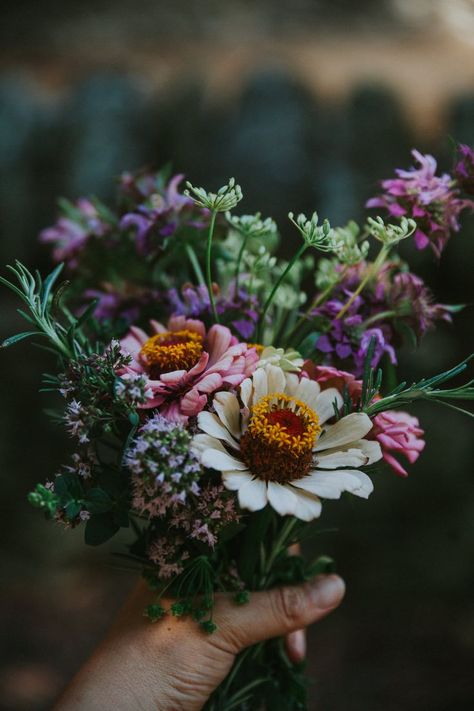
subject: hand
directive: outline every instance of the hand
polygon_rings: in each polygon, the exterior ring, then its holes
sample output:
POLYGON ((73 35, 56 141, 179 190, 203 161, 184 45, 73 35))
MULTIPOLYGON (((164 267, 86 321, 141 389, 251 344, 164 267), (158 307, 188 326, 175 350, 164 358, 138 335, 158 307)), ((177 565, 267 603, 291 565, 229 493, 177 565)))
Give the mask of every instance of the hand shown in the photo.
POLYGON ((110 633, 80 671, 56 706, 57 711, 128 711, 140 709, 146 711, 198 711, 229 672, 236 656, 242 649, 264 640, 293 633, 322 618, 338 606, 343 598, 345 588, 342 579, 335 575, 319 576, 313 581, 300 586, 276 588, 270 591, 252 593, 248 603, 238 607, 229 596, 222 594, 216 596, 214 620, 218 626, 217 631, 209 635, 202 632, 193 620, 168 616, 153 624, 142 615, 152 595, 144 583, 140 583, 125 605, 110 633))

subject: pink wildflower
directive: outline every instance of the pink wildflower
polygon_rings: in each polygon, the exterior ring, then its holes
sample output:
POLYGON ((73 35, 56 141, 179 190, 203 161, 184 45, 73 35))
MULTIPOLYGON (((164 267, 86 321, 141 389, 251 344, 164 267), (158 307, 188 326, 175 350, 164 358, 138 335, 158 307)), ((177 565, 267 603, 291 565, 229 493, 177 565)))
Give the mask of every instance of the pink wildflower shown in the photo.
POLYGON ((456 183, 449 174, 436 175, 437 163, 433 156, 423 154, 413 149, 412 154, 419 167, 413 167, 408 170, 396 170, 396 178, 385 180, 381 183, 384 193, 369 200, 365 205, 370 208, 381 207, 386 209, 390 216, 397 217, 405 216, 414 219, 418 226, 414 236, 417 248, 421 250, 430 245, 439 257, 452 232, 458 232, 460 227, 458 219, 463 208, 474 208, 474 202, 460 198, 456 183))
POLYGON ((420 428, 418 419, 402 411, 386 411, 375 416, 373 428, 367 437, 378 441, 382 448, 383 458, 396 474, 403 477, 409 476, 407 472, 401 464, 392 454, 398 452, 404 455, 410 464, 414 463, 418 458, 426 443, 422 438, 424 431, 420 428))
POLYGON ((360 398, 362 391, 362 381, 355 378, 353 374, 336 368, 331 366, 316 365, 308 359, 303 366, 303 371, 311 379, 317 381, 323 391, 328 388, 337 388, 341 394, 346 386, 349 395, 354 402, 360 398))
POLYGON ((208 396, 218 390, 237 386, 254 371, 258 358, 256 350, 238 342, 227 327, 214 324, 207 332, 202 321, 176 316, 170 319, 166 327, 155 321, 151 321, 152 331, 151 337, 141 329, 134 326, 121 342, 122 352, 131 356, 131 362, 120 371, 119 375, 130 373, 144 374, 153 396, 140 406, 144 408, 158 408, 169 419, 185 422, 188 417, 198 414, 207 404, 208 396))

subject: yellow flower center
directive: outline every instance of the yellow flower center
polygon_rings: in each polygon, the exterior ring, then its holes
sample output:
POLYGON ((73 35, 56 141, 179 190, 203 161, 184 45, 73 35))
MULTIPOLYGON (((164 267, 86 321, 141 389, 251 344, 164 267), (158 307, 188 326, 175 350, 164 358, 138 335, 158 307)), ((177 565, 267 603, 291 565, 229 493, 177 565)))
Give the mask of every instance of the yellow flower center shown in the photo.
POLYGON ((189 370, 197 363, 203 351, 203 339, 198 333, 184 329, 176 332, 166 332, 157 334, 148 339, 142 347, 140 352, 140 356, 152 378, 158 378, 161 374, 178 370, 189 370))
POLYGON ((260 357, 265 347, 261 344, 257 343, 247 343, 247 346, 250 350, 250 348, 254 348, 260 357))
POLYGON ((243 458, 253 474, 265 480, 283 483, 304 477, 311 467, 313 447, 321 431, 317 414, 302 401, 282 393, 274 393, 262 398, 252 409, 248 428, 241 441, 241 450, 243 458))

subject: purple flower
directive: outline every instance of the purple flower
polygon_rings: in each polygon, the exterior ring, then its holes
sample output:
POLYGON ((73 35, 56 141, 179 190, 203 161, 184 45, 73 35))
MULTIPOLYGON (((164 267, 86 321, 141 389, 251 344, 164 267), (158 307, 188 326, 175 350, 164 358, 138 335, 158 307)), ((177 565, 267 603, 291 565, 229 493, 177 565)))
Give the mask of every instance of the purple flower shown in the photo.
POLYGON ((458 147, 458 160, 454 168, 454 175, 459 186, 463 192, 471 196, 474 196, 474 149, 465 144, 460 144, 458 147))
POLYGON ((394 347, 400 343, 400 335, 396 324, 402 322, 414 331, 415 335, 420 339, 438 320, 451 321, 449 307, 435 303, 431 292, 420 277, 408 272, 401 272, 399 262, 387 262, 379 272, 375 281, 370 283, 354 300, 344 315, 338 319, 339 312, 351 297, 370 267, 367 263, 363 262, 349 269, 341 282, 334 290, 331 298, 313 311, 312 315, 321 334, 314 347, 319 354, 317 361, 338 368, 350 370, 356 377, 361 375, 366 354, 372 336, 376 337, 376 345, 371 367, 376 367, 383 355, 387 354, 392 363, 396 363, 396 353, 394 347))
POLYGON ((452 319, 448 307, 442 304, 435 303, 433 295, 421 278, 409 272, 401 272, 395 275, 388 297, 389 308, 394 310, 413 330, 419 339, 433 326, 436 321, 441 320, 450 323, 452 319))
POLYGON ((423 249, 430 245, 439 257, 452 232, 460 231, 459 216, 464 208, 473 208, 473 202, 459 198, 459 191, 453 178, 448 173, 436 176, 437 162, 431 155, 424 155, 413 149, 412 154, 419 167, 412 167, 408 170, 396 169, 397 178, 385 180, 381 183, 384 193, 369 200, 365 205, 370 208, 384 207, 390 215, 396 217, 406 216, 415 220, 418 226, 415 235, 415 242, 418 249, 423 249))
POLYGON ((372 339, 375 339, 375 347, 373 356, 370 364, 372 368, 376 367, 385 353, 388 355, 392 364, 396 364, 397 362, 395 351, 386 338, 381 328, 372 328, 365 331, 361 338, 359 348, 355 356, 355 361, 357 373, 362 373, 368 350, 372 339))
POLYGON ((64 200, 61 204, 61 214, 56 223, 52 226, 42 230, 39 237, 40 241, 54 244, 53 255, 54 260, 58 262, 65 261, 70 269, 75 269, 78 265, 78 257, 92 237, 102 237, 111 231, 112 222, 105 221, 99 213, 97 206, 86 198, 79 198, 75 204, 64 200))
POLYGON ((114 287, 113 285, 105 284, 103 289, 87 289, 84 293, 84 299, 97 299, 98 302, 94 311, 94 317, 100 321, 122 319, 128 325, 138 321, 142 316, 145 308, 156 304, 160 298, 160 292, 154 289, 135 287, 134 285, 126 283, 120 287, 114 287))
MULTIPOLYGON (((234 283, 232 281, 225 293, 216 290, 215 298, 217 311, 222 321, 234 330, 240 338, 246 341, 250 340, 254 334, 259 315, 259 303, 257 297, 248 293, 246 289, 242 287, 235 293, 234 283)), ((174 288, 167 291, 166 297, 169 304, 171 316, 180 315, 195 318, 199 318, 206 322, 212 314, 207 286, 202 285, 194 286, 190 284, 185 284, 180 291, 174 288)))
POLYGON ((143 174, 135 179, 128 174, 122 177, 122 189, 123 193, 134 199, 121 219, 120 226, 122 230, 130 230, 135 233, 136 247, 139 254, 146 256, 160 248, 164 240, 175 233, 181 225, 185 225, 201 229, 206 225, 207 212, 202 210, 197 214, 193 201, 179 192, 178 187, 184 176, 179 174, 172 178, 167 185, 163 185, 159 174, 143 174))

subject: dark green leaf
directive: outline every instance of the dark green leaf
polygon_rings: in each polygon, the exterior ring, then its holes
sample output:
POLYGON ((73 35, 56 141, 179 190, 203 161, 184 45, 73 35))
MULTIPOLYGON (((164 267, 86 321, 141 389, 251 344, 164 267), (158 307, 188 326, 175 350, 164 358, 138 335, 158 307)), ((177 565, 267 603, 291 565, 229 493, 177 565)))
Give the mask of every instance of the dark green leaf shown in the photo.
POLYGON ((6 339, 2 342, 1 347, 5 348, 10 346, 22 340, 32 336, 44 336, 45 334, 41 332, 37 331, 30 331, 28 332, 23 332, 19 334, 10 337, 6 339))
POLYGON ((85 544, 95 546, 103 544, 104 543, 114 536, 120 527, 109 513, 93 514, 90 519, 87 521, 85 531, 85 544))

